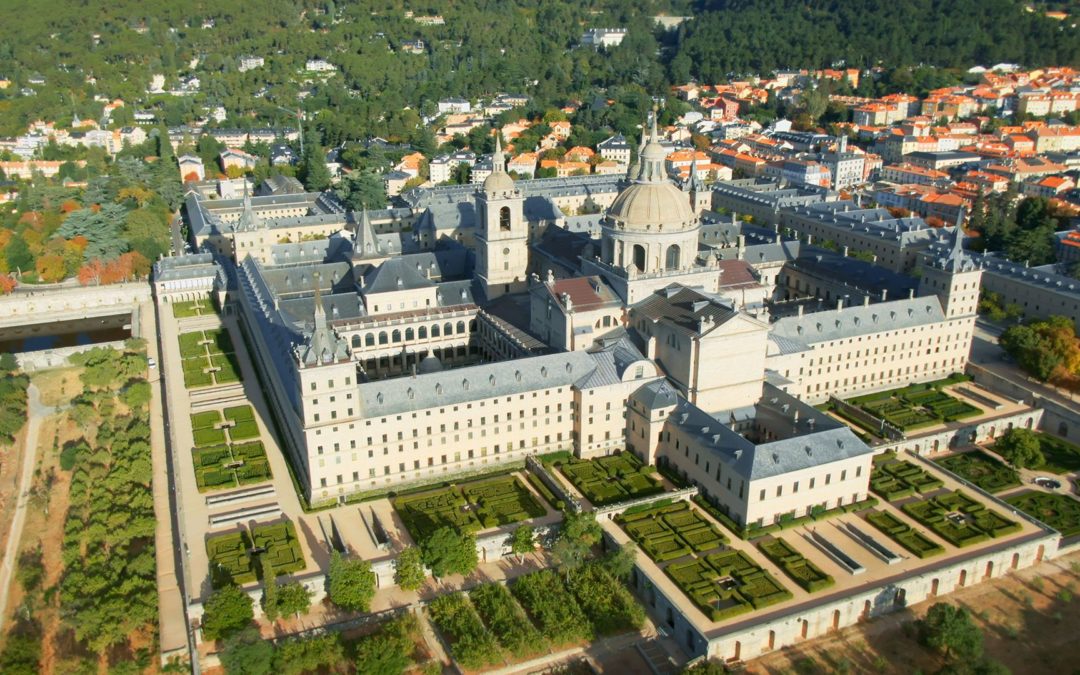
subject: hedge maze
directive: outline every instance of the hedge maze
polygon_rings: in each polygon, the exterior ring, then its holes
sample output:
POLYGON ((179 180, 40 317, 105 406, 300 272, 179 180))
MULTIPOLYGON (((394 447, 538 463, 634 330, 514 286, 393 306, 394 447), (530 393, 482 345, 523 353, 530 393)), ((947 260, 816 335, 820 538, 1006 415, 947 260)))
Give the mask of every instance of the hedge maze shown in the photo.
POLYGON ((742 551, 729 550, 684 562, 671 563, 664 570, 682 591, 694 601, 701 611, 713 621, 720 621, 756 609, 760 609, 790 599, 793 595, 742 551))
POLYGON ((664 491, 662 483, 651 474, 651 468, 645 467, 632 453, 624 452, 619 454, 588 460, 571 459, 561 465, 562 472, 579 491, 596 507, 607 505, 660 493, 664 491))
POLYGON ((1064 538, 1080 534, 1080 502, 1062 494, 1052 494, 1040 492, 1026 492, 1005 498, 1006 502, 1060 532, 1064 538))
POLYGON ((722 546, 727 540, 714 526, 693 510, 687 502, 679 502, 632 513, 625 513, 617 517, 617 521, 653 560, 659 563, 688 555, 692 552, 701 553, 722 546))
POLYGON ((881 461, 875 461, 871 475, 870 486, 871 490, 888 501, 894 501, 920 493, 924 494, 944 487, 944 482, 917 466, 905 460, 885 459, 881 461))
POLYGON ((1020 524, 987 509, 986 506, 958 490, 953 492, 916 502, 903 505, 903 511, 956 547, 963 548, 989 539, 1008 535, 1021 529, 1020 524))
POLYGON ((197 413, 191 416, 194 442, 193 457, 197 486, 200 491, 231 488, 261 482, 273 478, 262 441, 247 441, 260 436, 251 406, 245 405, 226 409, 222 421, 222 413, 216 410, 197 413))
POLYGON ((472 532, 543 516, 547 511, 514 475, 418 493, 393 499, 392 503, 415 541, 423 541, 439 528, 449 526, 463 532, 472 532))
POLYGON ((185 386, 189 389, 241 381, 240 372, 233 345, 226 330, 220 329, 184 333, 179 336, 180 349, 185 386))
POLYGON ((866 521, 898 543, 921 560, 944 552, 944 548, 926 537, 905 523, 886 511, 869 511, 866 516, 866 521))
POLYGON ((212 586, 217 587, 230 583, 241 585, 256 581, 261 572, 260 556, 266 555, 276 576, 302 570, 307 566, 297 537, 294 525, 290 520, 253 526, 249 534, 247 529, 210 537, 206 544, 210 564, 212 586))
POLYGON ((940 387, 961 380, 950 378, 938 382, 912 385, 901 389, 875 393, 850 399, 848 402, 904 431, 911 431, 921 428, 968 418, 982 414, 982 410, 941 391, 940 387))
POLYGON ((1016 471, 982 451, 977 450, 970 452, 954 455, 938 460, 937 464, 986 491, 992 493, 997 493, 1021 484, 1019 475, 1016 471))
POLYGON ((780 537, 759 542, 757 546, 771 561, 777 565, 802 588, 808 592, 812 593, 832 586, 835 582, 834 578, 824 572, 792 547, 780 537))

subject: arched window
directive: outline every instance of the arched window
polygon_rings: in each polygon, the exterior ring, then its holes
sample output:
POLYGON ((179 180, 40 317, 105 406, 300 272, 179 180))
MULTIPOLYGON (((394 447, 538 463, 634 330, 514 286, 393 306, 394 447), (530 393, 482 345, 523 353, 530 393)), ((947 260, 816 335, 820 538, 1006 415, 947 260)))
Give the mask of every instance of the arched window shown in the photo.
POLYGON ((364 344, 369 347, 375 345, 375 335, 372 333, 367 333, 364 338, 364 344))
POLYGON ((452 324, 448 322, 448 323, 444 324, 443 331, 443 335, 448 337, 453 335, 453 328, 452 324))
POLYGON ((427 326, 420 326, 417 331, 418 339, 427 339, 427 326))
POLYGON ((465 334, 466 330, 464 321, 457 322, 456 331, 457 334, 465 334))
POLYGON ((398 328, 392 331, 392 336, 391 340, 393 343, 397 343, 401 342, 401 332, 398 328))
POLYGON ((354 349, 361 347, 361 339, 359 335, 354 335, 351 341, 351 345, 354 349))
POLYGON ((436 324, 431 327, 431 335, 433 338, 438 337, 440 337, 440 327, 436 324))
POLYGON ((634 245, 633 250, 633 262, 638 271, 645 271, 646 252, 644 247, 641 245, 634 245))
POLYGON ((680 264, 680 247, 674 244, 668 247, 666 255, 666 268, 670 270, 678 269, 680 264))
POLYGON ((499 227, 501 231, 509 231, 511 228, 511 214, 509 206, 504 206, 499 211, 499 227))
POLYGON ((386 331, 381 331, 379 334, 378 342, 380 345, 384 345, 388 344, 388 337, 386 331))

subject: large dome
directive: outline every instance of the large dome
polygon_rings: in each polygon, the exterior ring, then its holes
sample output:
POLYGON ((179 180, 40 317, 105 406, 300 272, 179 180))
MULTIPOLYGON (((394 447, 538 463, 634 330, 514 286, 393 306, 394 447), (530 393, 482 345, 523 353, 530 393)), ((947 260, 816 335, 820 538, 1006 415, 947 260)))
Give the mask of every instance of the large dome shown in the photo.
POLYGON ((516 188, 514 182, 510 175, 500 170, 496 170, 486 177, 482 184, 484 192, 489 194, 507 191, 512 191, 516 188))
POLYGON ((696 217, 690 206, 687 196, 670 182, 666 180, 662 182, 635 182, 621 192, 614 201, 608 212, 608 222, 627 230, 658 232, 676 231, 693 227, 696 221, 696 217))

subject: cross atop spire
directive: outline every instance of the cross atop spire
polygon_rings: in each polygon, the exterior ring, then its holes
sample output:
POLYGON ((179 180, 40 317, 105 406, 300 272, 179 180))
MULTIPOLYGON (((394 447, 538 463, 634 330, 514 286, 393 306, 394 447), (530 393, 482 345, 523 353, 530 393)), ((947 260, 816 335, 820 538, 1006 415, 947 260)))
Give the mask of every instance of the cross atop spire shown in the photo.
POLYGON ((501 146, 501 130, 496 130, 496 136, 495 149, 492 156, 493 170, 495 172, 503 172, 505 168, 505 160, 501 146))

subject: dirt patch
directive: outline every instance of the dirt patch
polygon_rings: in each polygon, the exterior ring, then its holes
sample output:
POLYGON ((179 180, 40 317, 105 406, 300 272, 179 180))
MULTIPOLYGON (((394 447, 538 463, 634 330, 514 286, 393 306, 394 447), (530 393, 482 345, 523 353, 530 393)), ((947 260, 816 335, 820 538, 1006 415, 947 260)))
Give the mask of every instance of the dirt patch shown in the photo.
POLYGON ((1075 667, 1075 627, 1080 624, 1080 554, 1073 554, 953 593, 795 647, 784 649, 748 663, 746 672, 755 674, 873 672, 904 674, 935 671, 944 665, 939 657, 920 646, 915 638, 914 623, 934 602, 949 602, 969 608, 984 635, 986 655, 1006 665, 1015 675, 1033 675, 1057 672, 1072 672, 1075 667))
POLYGON ((13 444, 9 446, 0 445, 0 551, 6 550, 7 540, 11 528, 16 500, 16 485, 23 461, 26 432, 26 424, 15 436, 13 444))
POLYGON ((32 378, 39 391, 41 403, 47 406, 57 406, 69 403, 72 398, 82 392, 83 387, 80 376, 84 369, 72 367, 53 369, 35 373, 32 378))

